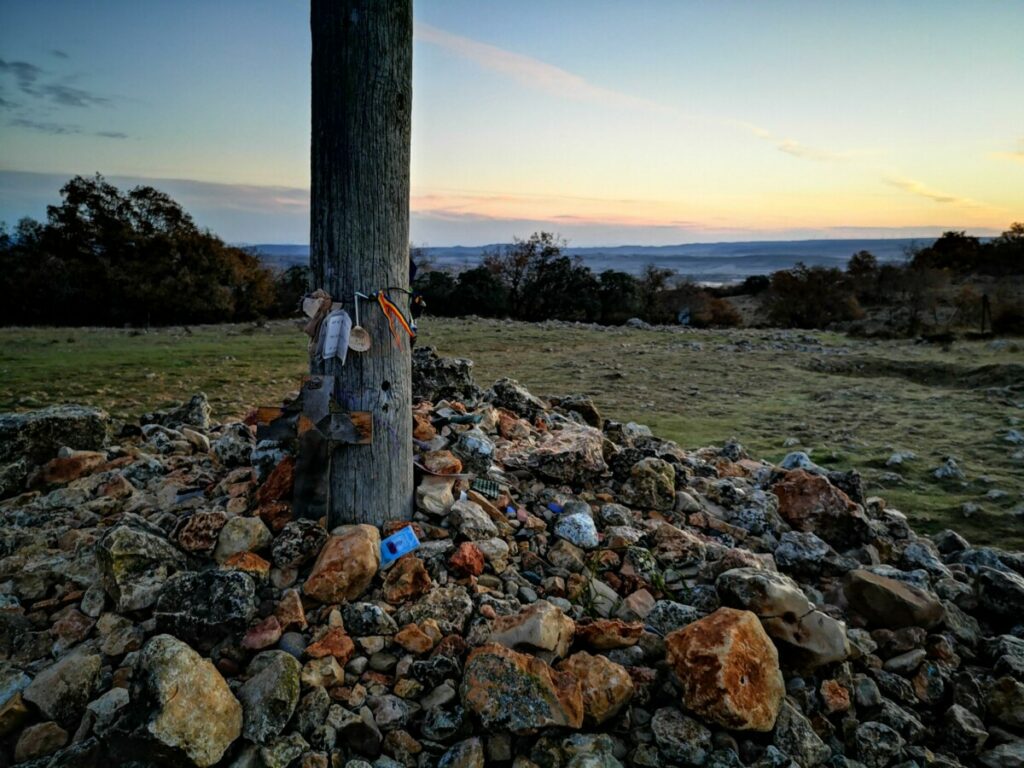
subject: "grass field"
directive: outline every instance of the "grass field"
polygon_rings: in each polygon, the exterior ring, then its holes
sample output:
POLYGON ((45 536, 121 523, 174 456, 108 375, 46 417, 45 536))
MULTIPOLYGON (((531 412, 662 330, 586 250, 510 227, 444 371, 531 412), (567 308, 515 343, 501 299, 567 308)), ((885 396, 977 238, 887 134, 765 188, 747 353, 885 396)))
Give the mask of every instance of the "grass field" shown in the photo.
MULTIPOLYGON (((871 492, 885 497, 925 531, 954 526, 974 541, 1024 548, 1024 496, 1024 446, 1007 441, 1010 430, 1024 430, 1024 343, 957 342, 949 350, 905 341, 861 341, 834 334, 785 331, 709 331, 609 329, 478 320, 427 319, 421 325, 421 343, 436 346, 442 354, 471 357, 482 386, 505 374, 517 378, 537 394, 590 393, 608 417, 643 422, 689 449, 736 438, 755 456, 778 460, 790 450, 805 450, 824 467, 860 469, 871 492), (956 456, 967 481, 937 481, 930 472, 948 455, 956 456), (894 450, 912 451, 918 457, 892 469, 884 463, 894 450), (981 508, 968 518, 960 512, 965 501, 981 508)), ((25 409, 58 402, 80 402, 102 406, 116 416, 127 417, 180 400, 201 389, 208 394, 218 417, 239 416, 253 404, 274 404, 295 387, 306 365, 305 338, 293 323, 280 322, 261 327, 241 325, 159 329, 144 333, 112 329, 0 329, 0 410, 25 409)))

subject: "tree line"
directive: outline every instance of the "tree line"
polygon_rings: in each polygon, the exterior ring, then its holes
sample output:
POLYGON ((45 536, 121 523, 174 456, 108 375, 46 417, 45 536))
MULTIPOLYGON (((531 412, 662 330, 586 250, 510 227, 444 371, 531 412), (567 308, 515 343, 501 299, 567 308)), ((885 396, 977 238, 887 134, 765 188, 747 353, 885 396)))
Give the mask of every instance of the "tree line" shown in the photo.
MULTIPOLYGON (((737 285, 711 288, 677 276, 673 271, 649 265, 638 275, 611 269, 597 273, 566 252, 566 241, 554 233, 540 232, 486 252, 479 265, 456 273, 432 267, 422 249, 411 249, 411 259, 419 268, 412 287, 425 299, 428 313, 443 316, 472 315, 530 321, 559 320, 618 325, 635 318, 651 324, 687 323, 696 327, 739 326, 743 320, 731 298, 756 295, 771 324, 786 327, 819 328, 855 322, 873 307, 886 307, 905 333, 917 334, 949 292, 951 281, 968 276, 986 276, 992 281, 1013 284, 1007 277, 1024 274, 1024 224, 1017 223, 996 238, 986 240, 950 231, 928 246, 910 250, 904 263, 880 263, 866 250, 853 255, 844 269, 799 264, 768 276, 754 276, 737 285)), ((146 185, 121 191, 98 175, 88 178, 76 176, 61 188, 61 203, 48 207, 45 222, 24 218, 10 231, 0 225, 0 325, 20 324, 132 326, 232 322, 295 316, 301 296, 310 289, 310 269, 298 266, 278 273, 265 266, 256 253, 226 244, 214 234, 198 227, 186 211, 166 194, 146 185)), ((1018 297, 994 302, 991 320, 997 331, 1024 331, 1024 302, 1018 297)), ((962 320, 976 314, 983 298, 967 283, 953 299, 962 320)))
POLYGON ((44 223, 25 217, 11 231, 0 227, 0 324, 15 324, 135 326, 243 321, 279 315, 294 308, 295 300, 278 278, 256 255, 228 244, 207 230, 200 229, 186 211, 166 194, 146 185, 122 191, 98 175, 90 178, 75 176, 61 188, 61 204, 48 206, 44 223))

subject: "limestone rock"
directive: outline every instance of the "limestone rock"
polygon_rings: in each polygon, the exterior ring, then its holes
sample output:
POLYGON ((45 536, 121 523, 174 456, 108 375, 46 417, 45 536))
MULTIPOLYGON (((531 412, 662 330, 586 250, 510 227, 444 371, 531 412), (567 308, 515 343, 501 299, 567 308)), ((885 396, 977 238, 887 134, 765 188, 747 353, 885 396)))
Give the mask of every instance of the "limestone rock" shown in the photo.
POLYGON ((497 617, 493 622, 489 642, 500 644, 513 649, 524 646, 535 651, 547 651, 550 655, 548 661, 565 656, 572 641, 574 633, 574 622, 559 609, 547 601, 540 600, 514 615, 497 617))
POLYGON ((812 668, 845 660, 850 653, 844 624, 817 610, 794 581, 783 574, 752 568, 738 568, 719 574, 716 584, 723 605, 752 611, 759 617, 769 636, 785 644, 804 665, 812 668))
POLYGON ((528 468, 551 480, 568 483, 583 483, 605 472, 607 468, 603 453, 603 437, 600 431, 592 427, 567 422, 561 428, 544 434, 533 448, 519 449, 503 455, 506 465, 528 468))
POLYGON ((844 583, 844 592, 851 607, 876 626, 895 629, 909 626, 934 627, 942 620, 944 612, 942 604, 936 596, 910 584, 864 570, 860 569, 849 572, 844 583))
POLYGON ((23 692, 24 700, 36 706, 44 716, 64 725, 74 725, 81 716, 92 697, 100 675, 102 661, 99 655, 72 654, 64 657, 38 674, 23 692))
POLYGON ((573 675, 556 671, 536 657, 518 653, 498 644, 487 644, 474 650, 468 657, 460 692, 463 705, 479 717, 485 728, 494 731, 508 731, 519 734, 535 732, 539 728, 550 726, 578 728, 583 724, 584 706, 580 683, 573 675))
POLYGON ((135 716, 141 719, 141 728, 144 734, 172 753, 182 753, 196 765, 202 768, 216 764, 242 732, 243 709, 211 661, 200 656, 186 644, 168 635, 158 635, 147 642, 140 653, 133 685, 131 707, 135 716))
POLYGON ((321 602, 334 603, 357 599, 367 590, 380 565, 380 534, 374 526, 357 524, 340 535, 331 536, 323 547, 303 588, 304 593, 321 602))
POLYGON ((100 450, 105 443, 109 416, 104 410, 80 405, 59 405, 22 413, 0 413, 0 464, 14 461, 21 457, 26 457, 34 463, 42 463, 55 456, 61 447, 83 450, 100 450))
POLYGON ((15 762, 20 763, 26 762, 52 754, 65 745, 69 738, 69 734, 55 722, 44 722, 26 728, 19 736, 14 751, 15 762))
POLYGON ((615 716, 631 699, 634 693, 634 684, 626 669, 603 656, 597 656, 581 651, 560 662, 557 666, 558 671, 570 673, 580 681, 583 699, 585 720, 592 725, 598 725, 615 716))
POLYGON ((623 502, 633 507, 644 509, 667 510, 672 509, 675 503, 675 470, 672 465, 662 459, 647 456, 633 465, 628 481, 623 485, 621 494, 623 502))
POLYGON ((721 608, 710 615, 670 634, 665 640, 669 662, 680 680, 683 692, 683 703, 686 708, 724 727, 736 730, 770 731, 774 725, 785 692, 776 650, 755 614, 730 608, 721 608))
POLYGON ((245 552, 261 550, 270 544, 273 538, 269 529, 259 517, 239 517, 230 518, 221 530, 218 538, 218 542, 214 554, 214 559, 221 563, 225 562, 234 555, 245 552))
POLYGON ((185 560, 182 554, 163 537, 160 530, 135 515, 125 515, 120 524, 110 529, 96 544, 96 558, 104 588, 121 612, 141 610, 152 606, 156 601, 159 591, 170 576, 185 567, 185 560))
POLYGON ((472 541, 492 538, 498 535, 498 528, 480 505, 468 500, 455 501, 449 512, 449 523, 461 536, 472 541))
POLYGON ((243 735, 252 742, 263 744, 281 734, 295 710, 299 698, 301 666, 293 656, 279 649, 261 652, 250 663, 247 671, 250 676, 238 691, 238 698, 243 709, 243 735))

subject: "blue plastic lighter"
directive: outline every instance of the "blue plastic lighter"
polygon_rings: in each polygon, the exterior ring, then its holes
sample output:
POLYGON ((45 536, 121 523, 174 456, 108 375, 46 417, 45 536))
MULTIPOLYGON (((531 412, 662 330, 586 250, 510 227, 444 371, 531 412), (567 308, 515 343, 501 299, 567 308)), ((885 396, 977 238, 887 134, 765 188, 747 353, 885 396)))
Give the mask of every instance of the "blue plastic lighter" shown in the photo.
POLYGON ((407 526, 381 541, 381 566, 387 565, 404 555, 418 548, 420 543, 411 525, 407 526))

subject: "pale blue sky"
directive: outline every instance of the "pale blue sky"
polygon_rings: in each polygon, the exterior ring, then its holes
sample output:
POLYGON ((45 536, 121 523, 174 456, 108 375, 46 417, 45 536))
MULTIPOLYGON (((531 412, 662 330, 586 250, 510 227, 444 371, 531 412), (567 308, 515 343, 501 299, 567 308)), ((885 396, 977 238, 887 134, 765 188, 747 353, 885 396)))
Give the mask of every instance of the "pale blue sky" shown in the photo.
MULTIPOLYGON (((1024 2, 635 2, 474 2, 422 0, 416 3, 417 39, 414 55, 413 240, 433 245, 500 242, 542 227, 560 230, 578 245, 878 234, 929 234, 948 227, 990 233, 1024 217, 1024 2)), ((153 179, 179 197, 199 220, 232 241, 305 242, 308 227, 309 41, 307 4, 296 0, 138 1, 0 0, 0 220, 39 215, 69 174, 99 172, 119 180, 153 179)))

